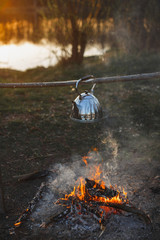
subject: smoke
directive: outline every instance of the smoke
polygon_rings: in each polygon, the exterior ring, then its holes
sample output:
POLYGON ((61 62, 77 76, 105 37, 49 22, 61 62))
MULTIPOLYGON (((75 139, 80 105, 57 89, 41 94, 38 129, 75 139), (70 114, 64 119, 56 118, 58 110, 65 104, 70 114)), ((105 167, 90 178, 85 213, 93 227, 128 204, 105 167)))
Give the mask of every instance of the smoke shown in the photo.
POLYGON ((79 184, 79 178, 82 177, 85 179, 86 177, 88 178, 94 175, 96 170, 95 166, 102 163, 102 158, 101 154, 97 151, 89 151, 87 155, 82 157, 77 155, 73 155, 71 160, 69 163, 59 164, 54 165, 50 168, 55 170, 57 174, 57 176, 54 180, 50 179, 50 185, 53 191, 58 191, 64 194, 65 193, 66 194, 73 190, 74 185, 79 184), (87 165, 83 160, 85 159, 87 163, 87 165))
POLYGON ((115 26, 115 30, 114 34, 115 40, 120 49, 122 49, 127 53, 128 53, 132 50, 135 45, 136 44, 134 39, 131 37, 131 33, 129 32, 127 28, 123 22, 119 22, 119 24, 115 26))
MULTIPOLYGON (((130 182, 136 184, 131 179, 130 173, 125 170, 124 161, 120 162, 120 157, 122 154, 119 148, 118 140, 114 136, 112 130, 104 131, 101 137, 100 149, 95 148, 90 150, 86 156, 74 155, 71 158, 69 162, 53 164, 50 168, 51 171, 56 172, 56 174, 51 174, 48 179, 47 183, 47 187, 42 199, 39 202, 37 207, 36 205, 36 210, 32 213, 31 218, 34 222, 30 226, 37 235, 36 231, 40 231, 39 228, 57 213, 59 205, 53 204, 60 198, 62 198, 73 191, 74 186, 78 186, 80 182, 79 179, 80 177, 92 179, 92 177, 95 173, 96 169, 95 166, 98 166, 100 171, 100 176, 103 181, 108 188, 111 185, 117 189, 116 185, 118 185, 118 190, 122 192, 122 188, 124 185, 124 190, 128 192, 129 188, 133 191, 133 187, 128 185, 130 182)), ((96 224, 92 218, 87 220, 82 223, 74 223, 74 216, 73 219, 73 223, 66 220, 66 225, 56 224, 51 226, 54 228, 49 228, 43 231, 49 231, 54 232, 56 228, 58 232, 61 232, 61 228, 63 228, 65 232, 66 231, 68 224, 72 224, 68 226, 70 226, 72 233, 76 234, 81 233, 79 234, 85 233, 86 229, 91 232, 98 228, 99 225, 96 224)), ((108 224, 115 224, 117 218, 122 224, 121 229, 124 225, 124 233, 125 235, 126 220, 121 215, 121 218, 114 216, 108 224)), ((131 230, 133 219, 134 218, 130 218, 130 223, 129 227, 131 230)), ((137 224, 136 220, 134 220, 138 227, 141 225, 137 224)), ((117 228, 119 225, 117 222, 117 228)), ((139 180, 137 183, 139 184, 139 180)), ((128 224, 128 218, 127 221, 128 224)))
POLYGON ((46 189, 44 194, 36 209, 32 214, 32 218, 36 222, 38 227, 44 222, 46 222, 49 217, 55 212, 55 208, 58 206, 54 204, 59 198, 63 198, 67 194, 71 193, 73 191, 74 187, 80 185, 80 178, 96 179, 102 180, 107 184, 105 185, 109 187, 111 183, 110 181, 111 173, 112 171, 116 170, 117 166, 116 158, 118 153, 118 147, 116 142, 111 133, 105 138, 105 145, 112 155, 111 159, 113 160, 106 162, 103 158, 103 153, 99 151, 95 148, 89 151, 86 156, 73 155, 70 161, 65 163, 58 163, 50 166, 50 170, 54 173, 50 175, 46 184, 46 189), (98 173, 97 171, 98 168, 98 173))
POLYGON ((118 151, 118 144, 116 140, 113 136, 111 132, 105 132, 105 136, 102 140, 102 145, 105 146, 103 151, 100 151, 96 148, 90 150, 86 156, 73 155, 71 159, 68 163, 62 163, 55 164, 51 166, 51 170, 56 171, 57 177, 53 178, 50 178, 49 182, 51 190, 55 193, 62 197, 66 194, 70 193, 73 189, 75 185, 79 185, 79 180, 81 177, 85 179, 86 178, 101 180, 105 182, 108 187, 112 184, 110 180, 111 180, 112 176, 117 175, 117 169, 118 165, 117 161, 118 151))

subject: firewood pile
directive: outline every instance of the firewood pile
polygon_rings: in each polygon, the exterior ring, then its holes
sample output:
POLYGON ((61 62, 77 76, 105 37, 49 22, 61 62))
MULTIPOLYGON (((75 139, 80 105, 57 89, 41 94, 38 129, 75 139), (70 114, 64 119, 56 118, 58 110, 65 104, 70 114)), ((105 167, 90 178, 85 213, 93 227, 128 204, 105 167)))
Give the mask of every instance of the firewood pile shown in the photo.
POLYGON ((63 198, 58 199, 55 203, 63 207, 55 214, 49 218, 47 222, 42 224, 42 227, 47 227, 55 222, 59 221, 63 219, 75 221, 85 224, 87 223, 87 219, 92 218, 99 222, 101 228, 103 228, 108 217, 112 214, 120 214, 124 211, 136 214, 141 218, 148 224, 150 223, 150 218, 141 210, 137 208, 130 204, 128 200, 124 195, 124 194, 119 192, 115 190, 111 187, 109 188, 93 180, 86 178, 85 181, 85 185, 81 184, 80 188, 74 190, 71 194, 67 195, 63 198))

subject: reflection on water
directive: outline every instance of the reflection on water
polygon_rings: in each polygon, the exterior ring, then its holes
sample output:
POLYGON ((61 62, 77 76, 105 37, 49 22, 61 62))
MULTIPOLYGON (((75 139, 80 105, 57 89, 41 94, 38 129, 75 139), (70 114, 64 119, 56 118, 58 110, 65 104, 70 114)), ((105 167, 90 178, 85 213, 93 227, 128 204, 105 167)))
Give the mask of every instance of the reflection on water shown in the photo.
MULTIPOLYGON (((19 70, 24 71, 29 68, 33 68, 38 66, 42 66, 47 67, 56 64, 57 60, 55 55, 52 53, 53 47, 52 45, 46 44, 47 45, 40 44, 36 44, 28 42, 23 42, 23 43, 16 45, 17 44, 12 44, 0 46, 0 67, 3 68, 7 68, 19 70)), ((59 49, 54 46, 54 50, 58 53, 60 54, 60 49, 59 49)))
MULTIPOLYGON (((61 55, 61 51, 60 47, 54 45, 54 44, 43 42, 40 44, 35 44, 27 41, 20 44, 13 44, 13 43, 5 45, 0 45, 0 68, 7 68, 14 69, 22 71, 24 71, 30 68, 34 68, 40 66, 46 67, 55 65, 58 61, 58 59, 61 55)), ((104 49, 103 49, 97 46, 99 45, 95 45, 87 48, 86 53, 85 51, 85 56, 89 56, 102 55, 106 50, 107 52, 108 48, 104 49)))

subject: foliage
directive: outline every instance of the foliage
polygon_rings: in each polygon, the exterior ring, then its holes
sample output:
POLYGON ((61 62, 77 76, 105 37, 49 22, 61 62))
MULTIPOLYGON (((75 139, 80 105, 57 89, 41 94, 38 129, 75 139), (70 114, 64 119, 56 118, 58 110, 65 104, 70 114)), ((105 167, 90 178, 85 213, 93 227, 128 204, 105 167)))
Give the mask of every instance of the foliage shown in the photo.
POLYGON ((44 38, 46 38, 50 41, 55 42, 62 47, 63 53, 62 57, 63 63, 82 63, 87 44, 94 42, 101 44, 103 49, 105 44, 107 44, 113 49, 119 49, 124 52, 132 53, 144 51, 156 50, 160 50, 160 0, 155 0, 151 1, 147 0, 122 0, 82 0, 69 0, 65 1, 61 0, 25 0, 21 1, 9 0, 5 1, 3 0, 0 4, 0 40, 4 42, 8 42, 14 38, 18 40, 22 40, 25 38, 32 41, 39 41, 44 38), (17 7, 16 12, 12 11, 12 7, 17 7), (68 46, 72 49, 68 52, 68 46), (23 12, 26 7, 26 13, 23 12), (31 6, 33 9, 30 11, 31 6))
POLYGON ((99 18, 103 11, 102 7, 104 6, 101 0, 94 0, 90 1, 86 0, 82 1, 78 0, 67 0, 69 1, 57 0, 53 1, 51 0, 47 0, 47 6, 49 11, 45 17, 49 17, 53 19, 56 19, 51 27, 51 31, 53 34, 53 38, 56 39, 57 43, 62 45, 64 50, 66 46, 71 45, 71 57, 69 58, 69 62, 76 63, 81 63, 83 59, 84 54, 88 40, 93 37, 94 31, 94 27, 97 23, 97 19, 99 18))

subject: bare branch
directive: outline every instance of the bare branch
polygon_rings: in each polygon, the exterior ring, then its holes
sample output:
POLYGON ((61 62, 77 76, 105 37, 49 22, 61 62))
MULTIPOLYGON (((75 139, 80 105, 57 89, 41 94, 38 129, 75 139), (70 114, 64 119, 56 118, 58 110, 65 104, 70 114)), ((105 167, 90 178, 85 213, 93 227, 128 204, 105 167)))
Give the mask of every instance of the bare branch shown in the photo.
MULTIPOLYGON (((120 76, 106 77, 90 79, 83 82, 82 83, 82 84, 95 83, 99 83, 97 84, 104 83, 108 83, 123 82, 132 81, 149 80, 156 79, 156 78, 160 79, 160 72, 153 72, 155 73, 150 73, 136 74, 132 75, 120 76)), ((68 80, 70 81, 65 81, 47 82, 39 82, 21 83, 0 83, 0 88, 33 88, 52 87, 57 87, 68 86, 72 86, 78 81, 76 80, 68 80)))

